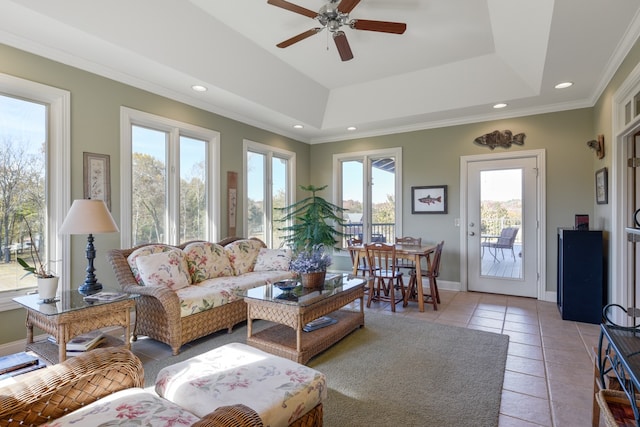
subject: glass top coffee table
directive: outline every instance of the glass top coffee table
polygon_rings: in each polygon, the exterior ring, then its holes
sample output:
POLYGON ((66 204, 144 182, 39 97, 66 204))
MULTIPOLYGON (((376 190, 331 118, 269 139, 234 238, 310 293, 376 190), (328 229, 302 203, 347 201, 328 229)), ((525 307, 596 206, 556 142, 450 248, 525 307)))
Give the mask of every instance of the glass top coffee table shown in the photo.
POLYGON ((294 289, 283 291, 273 284, 269 284, 251 289, 245 292, 244 299, 247 304, 247 319, 248 325, 247 344, 279 356, 304 364, 313 357, 337 342, 354 330, 364 326, 364 288, 369 279, 341 273, 327 273, 324 286, 318 289, 303 288, 299 283, 294 289), (308 332, 302 331, 306 324, 322 316, 328 316, 337 321, 333 324, 308 332), (277 324, 254 334, 252 319, 268 320, 277 324), (345 305, 353 303, 356 299, 360 300, 358 311, 343 309, 345 305))

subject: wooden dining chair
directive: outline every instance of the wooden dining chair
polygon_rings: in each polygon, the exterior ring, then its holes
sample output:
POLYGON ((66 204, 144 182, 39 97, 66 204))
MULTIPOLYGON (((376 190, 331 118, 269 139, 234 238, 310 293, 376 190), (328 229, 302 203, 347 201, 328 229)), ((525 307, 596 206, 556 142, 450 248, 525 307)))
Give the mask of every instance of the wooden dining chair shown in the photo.
POLYGON ((437 283, 437 278, 439 275, 440 263, 444 241, 438 243, 434 252, 433 257, 430 263, 428 270, 422 272, 423 284, 423 295, 419 295, 419 291, 417 288, 417 279, 415 269, 410 278, 403 305, 405 307, 407 306, 409 301, 418 301, 418 298, 424 298, 425 303, 433 305, 435 311, 437 311, 437 305, 440 304, 440 298, 437 283), (429 294, 424 293, 424 280, 425 278, 429 280, 429 294))
MULTIPOLYGON (((361 257, 358 261, 358 251, 353 250, 349 250, 350 255, 351 257, 352 265, 357 265, 356 271, 356 275, 362 273, 362 277, 368 275, 370 270, 368 264, 366 257, 361 257)), ((361 239, 352 237, 352 238, 347 239, 347 247, 359 246, 363 244, 361 239)))
MULTIPOLYGON (((418 238, 407 236, 403 237, 395 237, 395 244, 409 245, 420 246, 422 243, 422 238, 418 238)), ((402 258, 397 260, 397 269, 409 269, 408 274, 411 275, 411 273, 415 268, 415 261, 402 258)))
POLYGON ((364 244, 370 269, 369 273, 373 280, 369 282, 369 289, 367 303, 367 307, 370 307, 373 300, 380 301, 390 301, 392 312, 396 311, 395 304, 405 300, 405 287, 403 281, 403 273, 399 271, 396 266, 396 249, 394 244, 389 244, 377 242, 376 243, 364 244), (397 290, 402 294, 397 298, 397 290))

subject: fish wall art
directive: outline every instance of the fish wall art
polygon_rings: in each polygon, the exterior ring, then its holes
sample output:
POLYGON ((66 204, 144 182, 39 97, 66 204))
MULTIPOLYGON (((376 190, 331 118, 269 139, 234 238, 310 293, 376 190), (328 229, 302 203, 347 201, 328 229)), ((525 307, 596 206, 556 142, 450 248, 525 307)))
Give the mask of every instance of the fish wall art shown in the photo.
POLYGON ((525 133, 520 133, 513 135, 512 131, 508 130, 500 131, 496 130, 492 132, 478 137, 474 141, 475 144, 488 147, 492 150, 496 148, 496 147, 509 148, 514 144, 519 145, 524 145, 524 141, 526 137, 525 133))

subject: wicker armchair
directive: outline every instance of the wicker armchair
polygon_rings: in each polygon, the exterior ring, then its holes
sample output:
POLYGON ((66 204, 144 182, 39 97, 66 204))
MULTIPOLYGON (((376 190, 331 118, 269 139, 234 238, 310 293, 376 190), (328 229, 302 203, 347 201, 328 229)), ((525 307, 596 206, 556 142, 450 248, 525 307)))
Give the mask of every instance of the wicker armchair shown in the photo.
MULTIPOLYGON (((143 387, 144 383, 143 367, 141 361, 127 349, 108 347, 94 350, 52 366, 15 377, 15 381, 7 381, 4 385, 0 385, 0 426, 35 426, 52 421, 114 392, 133 387, 143 387)), ((263 426, 262 421, 257 413, 244 405, 234 405, 219 408, 196 423, 192 427, 227 426, 263 426)))
POLYGON ((143 367, 139 359, 125 348, 109 348, 93 350, 77 357, 71 358, 59 364, 15 377, 16 382, 8 381, 5 386, 0 386, 0 426, 36 426, 60 417, 85 405, 119 390, 134 387, 143 387, 144 381, 143 367))
MULTIPOLYGON (((208 310, 183 317, 180 316, 180 304, 178 296, 173 291, 163 287, 149 287, 141 286, 137 283, 128 263, 127 258, 133 251, 147 245, 142 245, 137 247, 128 249, 113 249, 108 252, 107 256, 115 272, 116 278, 123 291, 128 293, 140 295, 136 300, 136 320, 133 335, 134 340, 140 335, 144 335, 155 340, 168 344, 172 349, 173 354, 178 355, 181 345, 226 328, 230 333, 235 325, 246 320, 246 304, 242 299, 208 310)), ((223 246, 240 239, 240 237, 229 237, 218 243, 223 246)), ((192 242, 188 242, 175 247, 182 249, 192 242)))

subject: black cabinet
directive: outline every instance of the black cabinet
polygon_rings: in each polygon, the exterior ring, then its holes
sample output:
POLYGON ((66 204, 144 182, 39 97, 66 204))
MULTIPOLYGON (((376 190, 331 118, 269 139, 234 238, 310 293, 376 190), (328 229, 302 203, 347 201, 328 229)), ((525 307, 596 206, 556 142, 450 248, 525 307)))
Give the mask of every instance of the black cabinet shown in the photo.
POLYGON ((602 231, 580 231, 572 229, 558 229, 558 263, 557 304, 563 319, 596 324, 600 324, 602 320, 602 309, 606 303, 606 290, 604 284, 604 267, 602 231))

